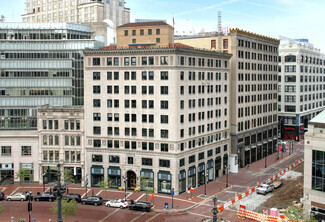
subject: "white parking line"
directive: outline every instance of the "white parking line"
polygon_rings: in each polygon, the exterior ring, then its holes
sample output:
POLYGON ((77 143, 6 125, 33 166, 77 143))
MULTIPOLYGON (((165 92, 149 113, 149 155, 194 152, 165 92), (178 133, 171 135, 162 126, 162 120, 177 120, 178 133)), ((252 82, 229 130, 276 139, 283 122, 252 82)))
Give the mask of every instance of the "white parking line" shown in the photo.
POLYGON ((96 196, 100 196, 98 195, 104 190, 100 190, 96 195, 96 196))
POLYGON ((17 187, 10 195, 14 195, 12 194, 16 193, 16 191, 21 187, 17 187))
MULTIPOLYGON (((172 198, 175 200, 177 200, 191 203, 195 203, 197 202, 182 199, 176 198, 172 198)), ((164 198, 171 199, 171 197, 169 197, 158 195, 155 194, 154 197, 160 197, 164 198)))
POLYGON ((138 219, 145 214, 147 213, 145 212, 143 212, 143 213, 137 216, 137 217, 130 221, 131 222, 132 222, 138 219))
POLYGON ((132 192, 130 193, 126 196, 126 199, 129 199, 127 198, 133 194, 133 192, 132 192))
POLYGON ((116 209, 116 210, 109 214, 105 217, 98 221, 98 222, 102 222, 108 218, 119 210, 121 209, 116 209))
POLYGON ((206 218, 210 218, 210 216, 205 215, 197 213, 189 212, 187 213, 191 214, 204 217, 206 218))
POLYGON ((143 194, 138 198, 137 198, 135 202, 136 202, 142 198, 145 194, 143 194))
POLYGON ((157 214, 150 218, 151 219, 146 220, 146 222, 148 222, 152 220, 161 214, 162 213, 157 213, 157 214))
POLYGON ((82 198, 92 190, 90 189, 88 189, 87 192, 86 192, 80 197, 82 198))
POLYGON ((2 189, 1 192, 5 192, 3 191, 7 189, 7 187, 0 187, 2 189))
POLYGON ((48 192, 48 189, 49 191, 51 187, 47 187, 49 188, 46 188, 45 192, 48 192))

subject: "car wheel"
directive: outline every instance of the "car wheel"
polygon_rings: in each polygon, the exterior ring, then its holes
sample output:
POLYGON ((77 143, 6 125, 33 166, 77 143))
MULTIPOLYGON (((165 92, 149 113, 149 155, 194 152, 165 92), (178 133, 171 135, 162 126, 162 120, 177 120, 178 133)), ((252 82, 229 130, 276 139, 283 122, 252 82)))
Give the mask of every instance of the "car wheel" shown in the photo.
POLYGON ((10 197, 9 199, 8 197, 7 201, 11 201, 10 197))
POLYGON ((105 205, 108 207, 110 207, 110 204, 105 205))
POLYGON ((83 205, 85 205, 85 202, 82 202, 83 205))
POLYGON ((52 199, 49 199, 49 202, 52 202, 52 199))
POLYGON ((39 200, 40 199, 36 199, 37 203, 39 200))
POLYGON ((123 209, 123 206, 122 205, 118 208, 123 209))
POLYGON ((94 202, 94 206, 97 206, 99 204, 95 203, 94 202))
POLYGON ((22 199, 21 197, 20 201, 24 201, 23 197, 22 199))

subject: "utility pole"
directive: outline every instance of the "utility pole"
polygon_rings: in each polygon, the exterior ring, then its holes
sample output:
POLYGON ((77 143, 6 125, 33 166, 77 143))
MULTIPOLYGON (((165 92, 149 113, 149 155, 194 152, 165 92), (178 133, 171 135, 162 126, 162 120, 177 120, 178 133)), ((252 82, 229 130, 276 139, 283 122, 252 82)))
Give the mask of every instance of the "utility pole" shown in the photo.
POLYGON ((58 211, 57 222, 63 222, 62 213, 62 195, 65 191, 66 190, 66 186, 65 185, 61 185, 61 163, 57 164, 57 177, 58 181, 57 185, 53 187, 53 191, 57 193, 58 207, 58 211))
POLYGON ((213 203, 214 201, 214 206, 211 211, 213 214, 213 222, 217 222, 217 216, 218 210, 216 205, 217 199, 217 198, 215 195, 212 199, 213 203))

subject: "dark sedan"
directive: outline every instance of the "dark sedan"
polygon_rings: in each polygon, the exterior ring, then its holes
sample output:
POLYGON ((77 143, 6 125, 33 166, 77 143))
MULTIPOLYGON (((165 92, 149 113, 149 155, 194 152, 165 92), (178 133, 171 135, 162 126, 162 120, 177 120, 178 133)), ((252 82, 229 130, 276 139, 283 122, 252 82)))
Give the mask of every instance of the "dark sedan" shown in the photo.
POLYGON ((102 197, 98 196, 92 196, 87 198, 81 199, 81 203, 84 205, 86 204, 93 205, 97 206, 102 204, 103 202, 103 201, 102 197))
POLYGON ((67 194, 67 195, 62 197, 62 199, 64 199, 68 200, 69 203, 71 200, 75 200, 78 204, 79 203, 81 202, 81 198, 80 194, 67 194))
POLYGON ((55 200, 57 198, 51 193, 42 193, 44 194, 39 194, 35 196, 34 195, 34 200, 37 201, 50 201, 50 202, 55 200))
POLYGON ((139 202, 132 204, 129 205, 129 209, 132 210, 146 211, 150 211, 151 209, 151 204, 148 202, 142 201, 144 202, 139 202))
POLYGON ((5 198, 5 194, 2 192, 0 192, 0 200, 4 200, 5 198))

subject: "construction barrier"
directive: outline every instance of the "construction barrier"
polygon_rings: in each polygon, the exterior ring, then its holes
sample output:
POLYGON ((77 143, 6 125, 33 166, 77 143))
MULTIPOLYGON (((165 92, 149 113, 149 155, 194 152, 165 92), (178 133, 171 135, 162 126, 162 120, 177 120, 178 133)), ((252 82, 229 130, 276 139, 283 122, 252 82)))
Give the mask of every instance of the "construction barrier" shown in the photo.
POLYGON ((253 220, 263 222, 286 222, 290 220, 283 215, 279 216, 281 217, 270 216, 266 214, 262 214, 251 211, 249 211, 244 208, 241 207, 237 209, 237 214, 238 218, 243 219, 247 218, 253 220))
MULTIPOLYGON (((249 189, 243 193, 242 194, 238 194, 234 199, 232 199, 219 207, 219 212, 223 210, 224 210, 224 208, 228 207, 231 205, 233 205, 238 201, 252 193, 256 191, 256 187, 257 189, 260 185, 259 181, 258 183, 257 181, 257 186, 254 187, 249 189)), ((303 162, 303 158, 298 159, 300 160, 295 160, 295 163, 288 166, 284 169, 279 169, 279 171, 276 175, 272 176, 267 180, 262 183, 268 183, 273 181, 280 177, 281 175, 288 171, 292 170, 293 167, 303 162)))

